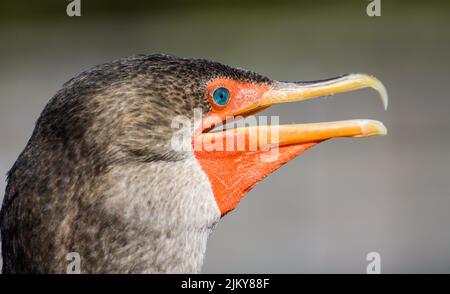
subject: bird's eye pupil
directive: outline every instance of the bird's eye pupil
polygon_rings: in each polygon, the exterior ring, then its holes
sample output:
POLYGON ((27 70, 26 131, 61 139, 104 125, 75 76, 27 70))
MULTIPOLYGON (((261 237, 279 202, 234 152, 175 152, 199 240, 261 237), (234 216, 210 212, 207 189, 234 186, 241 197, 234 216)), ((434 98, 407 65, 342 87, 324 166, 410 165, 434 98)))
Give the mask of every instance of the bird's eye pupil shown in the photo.
POLYGON ((216 105, 223 106, 227 104, 229 100, 229 91, 225 88, 221 87, 221 88, 216 89, 213 94, 213 99, 216 105))

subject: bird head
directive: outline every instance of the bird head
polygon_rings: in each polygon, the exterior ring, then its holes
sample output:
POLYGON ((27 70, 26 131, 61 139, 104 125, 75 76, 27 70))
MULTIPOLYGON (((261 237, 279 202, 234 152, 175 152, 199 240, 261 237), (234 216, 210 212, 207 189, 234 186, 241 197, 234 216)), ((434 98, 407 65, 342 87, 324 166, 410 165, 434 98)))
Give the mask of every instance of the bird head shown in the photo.
POLYGON ((277 125, 260 124, 225 128, 228 121, 235 123, 276 104, 295 102, 370 87, 379 92, 385 108, 388 100, 386 91, 381 82, 372 76, 361 74, 348 74, 323 80, 296 82, 277 81, 250 71, 230 67, 219 63, 201 59, 189 59, 160 54, 150 55, 138 55, 95 67, 68 82, 47 109, 45 118, 54 127, 49 130, 62 130, 66 137, 73 139, 80 137, 91 138, 87 150, 94 147, 97 163, 179 161, 194 157, 210 182, 212 193, 222 216, 234 209, 245 194, 258 182, 282 165, 316 144, 335 137, 346 137, 359 138, 386 134, 386 129, 381 122, 366 119, 303 124, 277 125), (65 100, 58 103, 58 97, 65 100), (57 111, 51 110, 63 107, 57 111), (66 115, 60 116, 63 111, 66 115))
MULTIPOLYGON (((186 142, 194 148, 183 149, 189 154, 194 155, 210 182, 214 197, 222 216, 234 209, 245 194, 257 183, 286 162, 318 143, 336 137, 348 137, 359 138, 386 134, 386 129, 381 122, 370 120, 357 120, 304 124, 274 125, 259 124, 241 127, 237 126, 236 122, 255 114, 275 104, 295 102, 370 87, 379 92, 386 108, 388 100, 386 90, 379 80, 371 76, 363 74, 348 74, 326 80, 295 82, 276 81, 256 73, 240 69, 233 68, 214 62, 203 60, 184 59, 167 56, 158 56, 158 81, 151 80, 150 87, 163 91, 156 95, 158 106, 164 104, 164 108, 158 107, 158 123, 148 124, 159 129, 163 128, 167 138, 174 138, 173 121, 175 114, 187 117, 192 123, 181 130, 185 140, 172 142, 172 150, 186 142), (235 123, 233 128, 225 128, 228 121, 235 123), (194 107, 199 109, 195 118, 194 107), (168 129, 170 118, 172 129, 168 129)), ((184 152, 170 150, 166 153, 176 157, 184 152)), ((155 144, 143 144, 148 148, 155 144)), ((167 139, 164 146, 169 146, 167 139)))

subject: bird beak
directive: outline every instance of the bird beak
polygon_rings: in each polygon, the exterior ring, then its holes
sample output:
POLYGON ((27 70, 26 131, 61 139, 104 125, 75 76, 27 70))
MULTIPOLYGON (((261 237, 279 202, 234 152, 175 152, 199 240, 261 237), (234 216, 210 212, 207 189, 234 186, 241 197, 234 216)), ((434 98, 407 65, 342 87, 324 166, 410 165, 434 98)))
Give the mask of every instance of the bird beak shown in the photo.
MULTIPOLYGON (((381 122, 366 119, 302 124, 280 125, 252 125, 216 131, 210 126, 218 122, 226 122, 225 115, 232 118, 249 116, 275 104, 300 101, 369 87, 375 89, 380 95, 385 108, 387 107, 388 99, 385 88, 380 81, 371 76, 363 74, 351 74, 326 80, 310 82, 272 82, 268 84, 237 84, 234 89, 235 101, 220 111, 207 116, 204 121, 209 121, 200 129, 201 133, 194 141, 194 149, 197 158, 210 181, 214 195, 222 216, 235 208, 243 196, 259 181, 288 161, 318 143, 331 138, 340 137, 346 137, 357 138, 384 135, 388 132, 381 122), (209 120, 214 121, 210 125, 209 120)), ((220 80, 220 84, 226 83, 220 80)))
POLYGON ((369 87, 374 89, 379 92, 385 109, 388 107, 388 98, 386 90, 382 83, 379 80, 372 76, 364 74, 348 74, 338 77, 325 80, 305 82, 275 82, 271 89, 270 89, 263 94, 260 100, 250 107, 263 107, 275 104, 282 103, 299 101, 351 91, 369 87))
MULTIPOLYGON (((312 142, 319 142, 328 139, 338 137, 345 137, 360 138, 364 137, 386 135, 388 131, 381 122, 373 120, 362 119, 360 120, 353 120, 300 124, 238 127, 233 129, 232 136, 241 137, 245 137, 248 146, 256 146, 260 148, 271 146, 282 146, 300 144, 312 142), (251 134, 261 134, 263 131, 266 135, 249 136, 251 134)), ((240 115, 244 116, 255 113, 275 104, 293 102, 311 99, 360 89, 369 87, 374 89, 379 93, 385 109, 387 108, 388 102, 388 96, 385 88, 379 80, 372 76, 364 74, 349 74, 339 77, 325 80, 306 82, 284 82, 276 81, 257 99, 253 101, 241 109, 237 109, 233 115, 240 115)), ((230 136, 230 131, 227 136, 220 132, 211 132, 203 134, 203 140, 207 142, 216 141, 221 138, 230 136)))

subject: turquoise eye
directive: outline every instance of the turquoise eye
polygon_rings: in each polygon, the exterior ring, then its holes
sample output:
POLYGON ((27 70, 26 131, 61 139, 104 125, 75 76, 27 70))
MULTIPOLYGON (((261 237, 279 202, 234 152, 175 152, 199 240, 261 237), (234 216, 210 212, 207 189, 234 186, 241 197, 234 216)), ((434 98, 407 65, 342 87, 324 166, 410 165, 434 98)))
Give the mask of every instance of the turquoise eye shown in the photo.
POLYGON ((213 99, 216 104, 220 106, 223 106, 227 104, 229 100, 229 91, 225 88, 221 87, 221 88, 216 89, 213 94, 213 99))

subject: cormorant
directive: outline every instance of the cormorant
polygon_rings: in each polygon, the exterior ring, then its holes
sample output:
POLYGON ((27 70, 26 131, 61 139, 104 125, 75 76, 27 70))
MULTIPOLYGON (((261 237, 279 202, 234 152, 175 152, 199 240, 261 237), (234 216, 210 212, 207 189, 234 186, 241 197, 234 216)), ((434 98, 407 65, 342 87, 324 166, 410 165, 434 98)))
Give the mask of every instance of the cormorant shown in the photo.
POLYGON ((319 142, 335 137, 362 137, 387 134, 381 122, 369 120, 357 120, 311 124, 283 125, 274 128, 267 126, 245 126, 223 131, 215 129, 229 117, 248 116, 277 103, 292 102, 368 87, 376 88, 387 106, 387 94, 382 84, 374 77, 362 74, 350 74, 331 79, 312 82, 280 82, 256 73, 201 59, 189 59, 160 54, 127 57, 91 68, 65 83, 47 105, 38 119, 32 136, 8 174, 8 182, 0 216, 4 273, 66 273, 67 253, 76 252, 81 256, 81 273, 196 273, 201 271, 208 236, 221 217, 236 207, 241 198, 260 180, 288 161, 319 142), (226 148, 224 139, 244 139, 244 148, 226 148), (189 128, 179 128, 183 117, 195 123, 189 128), (267 131, 268 141, 261 134, 267 131), (255 130, 260 136, 250 136, 255 130))

